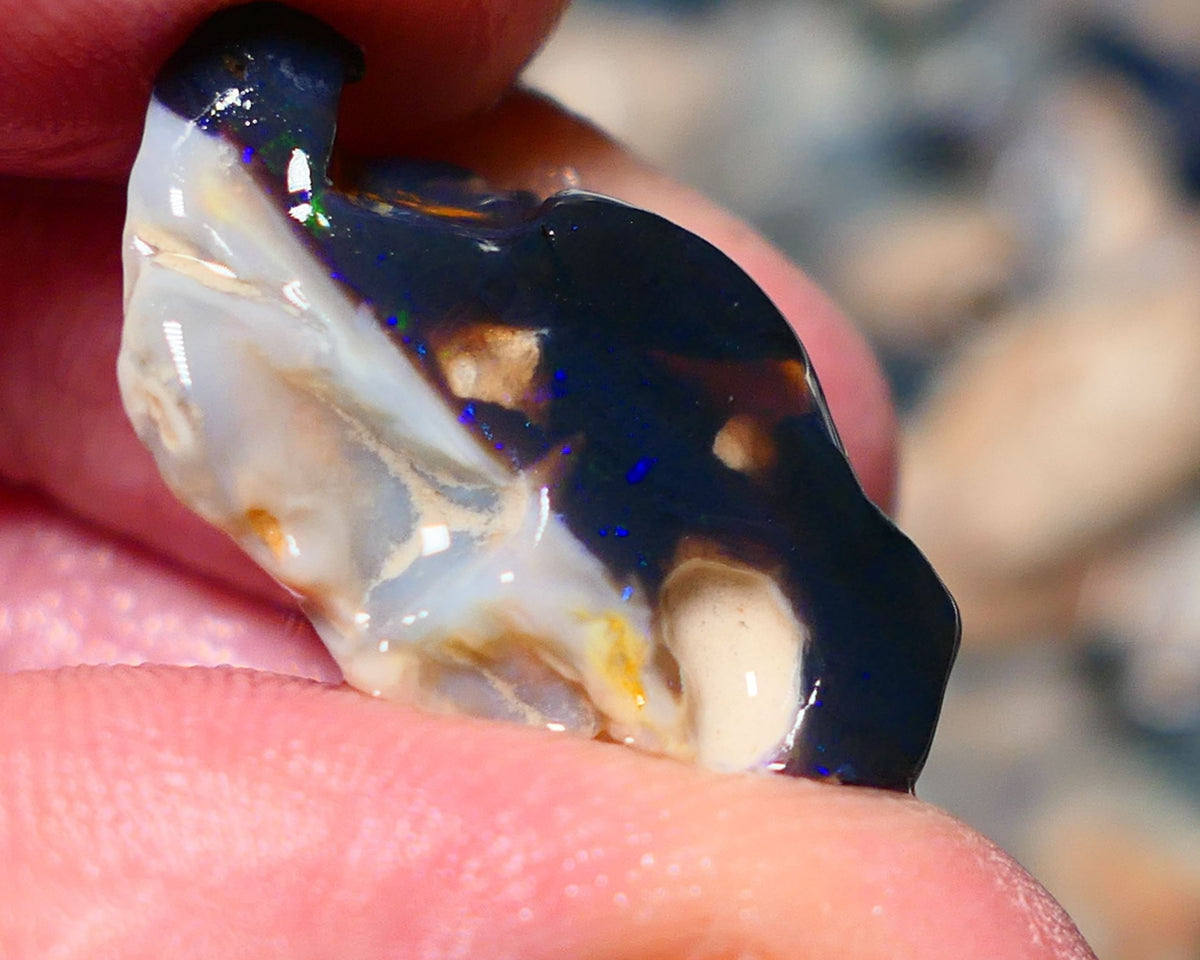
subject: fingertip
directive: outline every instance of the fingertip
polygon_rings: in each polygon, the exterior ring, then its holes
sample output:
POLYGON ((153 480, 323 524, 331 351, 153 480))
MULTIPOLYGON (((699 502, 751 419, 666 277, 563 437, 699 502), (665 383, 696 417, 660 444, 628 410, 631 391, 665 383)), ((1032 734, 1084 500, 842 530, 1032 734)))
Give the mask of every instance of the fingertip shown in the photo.
MULTIPOLYGON (((114 179, 122 177, 132 161, 155 74, 164 61, 207 16, 230 3, 223 0, 67 0, 54 4, 0 0, 0 15, 5 25, 5 56, 0 59, 0 121, 5 135, 0 143, 0 171, 21 176, 63 176, 114 179)), ((348 93, 345 122, 349 142, 360 148, 409 139, 433 122, 457 118, 494 102, 550 32, 566 0, 416 0, 383 4, 365 0, 300 0, 296 3, 366 49, 367 79, 348 93)))
POLYGON ((493 105, 508 89, 519 72, 553 30, 569 0, 472 0, 466 10, 450 7, 445 0, 415 0, 390 6, 381 20, 380 5, 372 0, 343 0, 335 5, 317 1, 312 7, 330 7, 334 25, 363 48, 367 69, 362 81, 347 88, 339 120, 343 143, 361 154, 382 155, 416 142, 432 124, 457 120, 493 105))
POLYGON ((955 960, 966 957, 1025 958, 1037 960, 1095 960, 1094 955, 1071 919, 1045 888, 1001 848, 948 813, 920 804, 909 846, 895 858, 912 880, 905 924, 923 960, 955 960))
POLYGON ((26 674, 1 680, 9 710, 0 725, 0 854, 24 881, 16 897, 0 899, 0 941, 30 946, 17 956, 48 955, 72 936, 85 950, 100 943, 123 956, 150 956, 164 941, 176 944, 171 955, 343 956, 349 943, 363 955, 554 958, 839 956, 851 960, 1042 960, 1085 960, 1092 955, 1060 908, 1011 860, 958 822, 905 795, 764 776, 720 776, 616 747, 507 725, 431 716, 330 687, 246 671, 113 668, 26 674), (69 919, 94 917, 99 904, 106 912, 102 930, 69 919))

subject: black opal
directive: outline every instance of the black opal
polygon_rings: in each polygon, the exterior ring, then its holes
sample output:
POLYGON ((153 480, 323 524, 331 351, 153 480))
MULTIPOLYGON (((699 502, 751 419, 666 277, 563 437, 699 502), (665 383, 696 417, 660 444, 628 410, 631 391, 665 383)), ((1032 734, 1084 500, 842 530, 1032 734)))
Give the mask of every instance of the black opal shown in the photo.
POLYGON ((155 96, 177 114, 236 144, 246 166, 277 201, 332 276, 374 309, 381 323, 479 439, 514 469, 545 469, 556 512, 620 582, 635 578, 652 596, 686 539, 716 542, 732 558, 773 572, 812 637, 802 661, 802 711, 783 767, 788 774, 910 790, 929 749, 960 631, 955 604, 918 550, 865 498, 849 466, 802 347, 776 307, 743 271, 712 245, 655 215, 597 195, 573 191, 548 198, 493 191, 465 172, 414 162, 357 163, 339 157, 336 182, 329 175, 340 90, 364 70, 359 51, 324 24, 282 6, 257 4, 225 11, 208 21, 164 67, 155 96), (525 411, 454 396, 433 358, 439 344, 483 318, 492 325, 546 330, 535 390, 525 411), (765 425, 771 455, 758 470, 735 470, 713 454, 721 426, 740 415, 765 425), (287 162, 298 147, 311 161, 311 187, 298 192, 287 184, 287 162))

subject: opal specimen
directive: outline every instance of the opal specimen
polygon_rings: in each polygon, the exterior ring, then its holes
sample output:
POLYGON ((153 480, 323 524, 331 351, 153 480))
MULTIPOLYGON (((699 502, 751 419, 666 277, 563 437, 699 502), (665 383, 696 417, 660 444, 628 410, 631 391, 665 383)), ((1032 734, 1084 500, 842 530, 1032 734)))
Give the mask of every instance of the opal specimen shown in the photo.
POLYGON ((272 3, 224 10, 202 26, 160 72, 130 184, 125 246, 126 318, 118 372, 125 408, 170 486, 192 509, 233 536, 270 574, 294 591, 350 683, 376 696, 611 740, 723 770, 759 769, 909 790, 929 748, 958 636, 956 607, 921 554, 863 495, 849 467, 805 352, 764 292, 715 247, 659 217, 598 195, 573 190, 547 198, 493 190, 465 172, 408 161, 357 162, 332 151, 340 89, 363 71, 360 51, 317 20, 272 3))

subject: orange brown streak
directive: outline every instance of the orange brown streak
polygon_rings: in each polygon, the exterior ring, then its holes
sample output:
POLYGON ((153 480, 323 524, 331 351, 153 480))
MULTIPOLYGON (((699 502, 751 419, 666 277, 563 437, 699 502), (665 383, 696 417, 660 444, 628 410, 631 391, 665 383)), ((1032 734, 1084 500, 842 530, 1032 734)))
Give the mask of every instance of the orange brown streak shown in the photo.
POLYGON ((657 353, 656 357, 674 376, 699 385, 731 415, 740 414, 752 416, 769 428, 783 418, 810 413, 813 408, 813 398, 808 388, 805 365, 795 360, 720 361, 657 353), (728 397, 734 398, 726 407, 724 400, 728 397))
POLYGON ((247 523, 259 539, 263 541, 277 558, 282 557, 284 550, 284 537, 279 520, 267 510, 255 507, 246 511, 244 516, 247 523))

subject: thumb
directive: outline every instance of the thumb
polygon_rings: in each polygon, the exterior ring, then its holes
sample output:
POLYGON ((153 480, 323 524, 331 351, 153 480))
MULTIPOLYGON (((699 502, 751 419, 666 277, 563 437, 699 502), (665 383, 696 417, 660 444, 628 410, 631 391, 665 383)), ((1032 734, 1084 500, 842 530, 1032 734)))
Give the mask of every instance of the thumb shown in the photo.
POLYGON ((168 668, 76 668, 0 679, 0 849, 7 889, 0 899, 0 943, 5 957, 323 957, 622 958, 810 957, 877 958, 1086 958, 1092 956, 1060 908, 1004 854, 957 822, 907 796, 772 777, 720 776, 616 747, 519 727, 424 715, 320 684, 245 671, 168 668))

